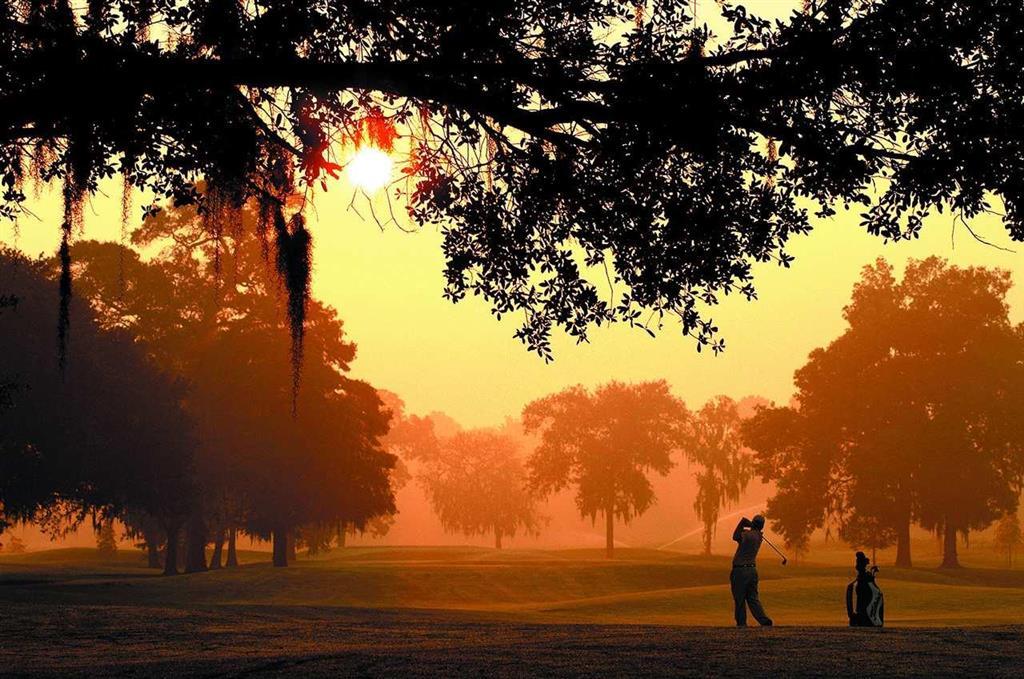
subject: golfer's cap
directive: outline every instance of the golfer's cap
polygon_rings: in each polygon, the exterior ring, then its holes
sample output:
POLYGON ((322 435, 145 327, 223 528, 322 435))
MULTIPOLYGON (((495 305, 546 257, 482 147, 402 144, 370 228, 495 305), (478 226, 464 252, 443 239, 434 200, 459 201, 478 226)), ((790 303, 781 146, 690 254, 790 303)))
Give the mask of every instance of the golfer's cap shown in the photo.
POLYGON ((759 514, 755 515, 751 521, 752 526, 759 529, 764 527, 765 523, 765 517, 759 514))

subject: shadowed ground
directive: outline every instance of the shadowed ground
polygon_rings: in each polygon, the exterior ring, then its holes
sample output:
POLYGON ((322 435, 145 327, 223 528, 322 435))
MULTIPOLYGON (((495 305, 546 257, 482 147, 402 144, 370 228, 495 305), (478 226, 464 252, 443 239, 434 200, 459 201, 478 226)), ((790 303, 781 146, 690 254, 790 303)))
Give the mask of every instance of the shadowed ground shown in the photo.
POLYGON ((464 674, 502 675, 739 676, 751 670, 757 675, 850 675, 852 667, 869 676, 1019 676, 1023 655, 1021 627, 859 630, 844 628, 786 628, 737 630, 720 628, 558 624, 542 625, 482 620, 465 613, 289 607, 239 607, 189 610, 144 607, 24 606, 6 610, 0 628, 5 648, 0 653, 6 676, 223 676, 295 674, 305 676, 397 675, 412 676, 464 674))
POLYGON ((881 631, 843 628, 842 592, 848 569, 824 566, 766 567, 762 589, 767 608, 781 625, 773 629, 731 629, 724 561, 654 552, 624 552, 621 559, 609 564, 591 552, 495 552, 469 549, 354 549, 282 570, 255 563, 233 572, 214 572, 169 579, 152 576, 127 553, 114 563, 97 563, 89 551, 67 550, 0 560, 0 663, 4 676, 255 676, 422 675, 618 675, 729 676, 753 671, 755 675, 1018 676, 1024 660, 1024 627, 1011 625, 1024 600, 1024 572, 991 569, 883 571, 891 626, 881 631))

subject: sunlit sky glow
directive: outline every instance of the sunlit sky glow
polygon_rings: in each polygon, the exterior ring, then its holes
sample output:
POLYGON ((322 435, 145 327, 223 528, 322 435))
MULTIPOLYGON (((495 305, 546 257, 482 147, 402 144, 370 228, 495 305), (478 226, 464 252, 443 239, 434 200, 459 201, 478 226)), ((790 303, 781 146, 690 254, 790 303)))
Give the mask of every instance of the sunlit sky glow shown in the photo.
POLYGON ((370 146, 363 146, 357 150, 347 166, 348 181, 368 194, 373 194, 388 184, 391 178, 393 161, 385 152, 370 146))
MULTIPOLYGON (((339 310, 349 336, 360 346, 352 374, 400 394, 413 412, 445 411, 466 426, 497 424, 532 399, 573 384, 595 385, 610 379, 637 380, 665 378, 692 407, 719 393, 740 397, 755 393, 785 403, 792 391, 792 375, 812 349, 833 339, 844 328, 841 313, 861 268, 885 254, 900 270, 908 258, 938 254, 959 265, 998 266, 1012 271, 1016 282, 1024 284, 1024 262, 1021 255, 981 244, 947 214, 927 218, 921 240, 890 245, 863 232, 856 213, 842 213, 829 220, 814 220, 814 233, 794 240, 787 250, 798 258, 790 271, 769 263, 754 266, 759 299, 751 303, 731 296, 710 313, 727 341, 727 351, 720 357, 697 353, 692 342, 669 327, 655 339, 622 325, 592 330, 590 344, 579 345, 557 332, 554 338, 555 363, 546 364, 512 337, 522 318, 514 313, 496 322, 485 303, 474 297, 454 306, 442 298, 444 264, 439 226, 404 232, 411 224, 380 226, 370 214, 387 214, 387 193, 379 190, 390 178, 392 160, 381 152, 364 150, 351 161, 342 180, 332 180, 328 193, 318 193, 307 214, 314 239, 313 293, 339 310), (369 199, 375 211, 363 209, 369 199)), ((28 254, 54 254, 59 240, 60 193, 56 186, 27 205, 33 214, 22 217, 18 238, 9 224, 0 224, 0 243, 15 244, 28 254)), ((87 204, 84 237, 117 240, 120 228, 120 181, 110 181, 87 204)), ((997 217, 986 215, 972 223, 976 232, 992 242, 1012 247, 997 217)), ((748 7, 770 16, 784 16, 800 3, 781 0, 747 3, 748 7)), ((1024 314, 1024 286, 1010 291, 1011 318, 1018 322, 1024 314)), ((698 2, 698 18, 711 22, 715 16, 709 1, 698 2)))

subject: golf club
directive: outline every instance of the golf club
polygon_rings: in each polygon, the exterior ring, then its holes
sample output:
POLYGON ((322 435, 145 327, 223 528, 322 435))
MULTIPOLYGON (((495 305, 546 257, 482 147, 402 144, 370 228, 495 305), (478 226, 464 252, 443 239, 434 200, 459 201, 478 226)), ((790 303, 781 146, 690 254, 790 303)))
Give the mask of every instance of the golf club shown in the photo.
POLYGON ((762 540, 770 546, 782 559, 782 565, 785 566, 788 561, 787 557, 771 542, 762 534, 762 540))

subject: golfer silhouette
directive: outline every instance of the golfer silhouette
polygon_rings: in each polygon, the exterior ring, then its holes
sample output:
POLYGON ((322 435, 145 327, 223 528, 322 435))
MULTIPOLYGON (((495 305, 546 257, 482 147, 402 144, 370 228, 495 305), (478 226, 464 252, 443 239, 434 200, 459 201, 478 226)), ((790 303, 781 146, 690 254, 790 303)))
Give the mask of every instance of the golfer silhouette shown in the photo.
POLYGON ((756 566, 756 559, 763 537, 763 531, 765 520, 762 515, 756 515, 753 519, 741 518, 734 531, 733 538, 738 544, 733 560, 730 578, 731 589, 735 607, 735 619, 737 627, 746 627, 747 615, 747 607, 761 626, 770 626, 774 623, 766 614, 759 600, 758 591, 758 574, 756 566))

